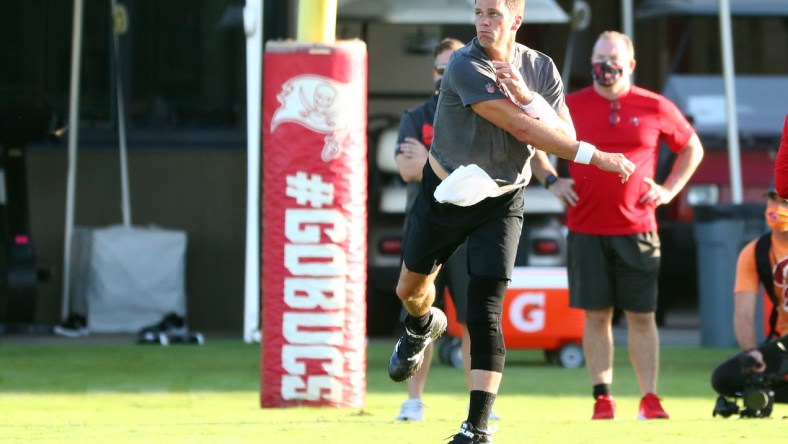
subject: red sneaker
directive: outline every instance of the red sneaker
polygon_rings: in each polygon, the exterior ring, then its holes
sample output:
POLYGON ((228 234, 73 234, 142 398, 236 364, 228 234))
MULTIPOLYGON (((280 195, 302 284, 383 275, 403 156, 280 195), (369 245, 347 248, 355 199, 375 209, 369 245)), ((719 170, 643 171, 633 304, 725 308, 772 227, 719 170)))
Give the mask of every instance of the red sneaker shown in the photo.
POLYGON ((663 419, 668 419, 669 415, 664 410, 660 402, 660 398, 653 393, 648 393, 641 399, 638 416, 638 420, 663 419))
POLYGON ((610 395, 601 395, 596 398, 594 406, 594 412, 591 420, 614 419, 615 413, 615 403, 610 395))

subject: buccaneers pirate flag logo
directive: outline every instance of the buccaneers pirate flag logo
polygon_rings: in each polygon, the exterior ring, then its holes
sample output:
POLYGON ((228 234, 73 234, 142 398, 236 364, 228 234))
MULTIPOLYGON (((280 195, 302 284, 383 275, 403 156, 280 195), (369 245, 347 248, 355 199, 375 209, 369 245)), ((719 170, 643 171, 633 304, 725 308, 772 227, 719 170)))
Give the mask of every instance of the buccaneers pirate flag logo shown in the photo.
POLYGON ((299 124, 317 133, 326 134, 324 147, 320 156, 325 163, 335 159, 345 150, 359 144, 363 140, 361 116, 355 115, 356 113, 347 112, 348 104, 356 104, 364 100, 357 88, 326 77, 311 74, 296 76, 285 82, 276 97, 280 105, 273 114, 270 130, 272 134, 281 123, 288 122, 299 124))

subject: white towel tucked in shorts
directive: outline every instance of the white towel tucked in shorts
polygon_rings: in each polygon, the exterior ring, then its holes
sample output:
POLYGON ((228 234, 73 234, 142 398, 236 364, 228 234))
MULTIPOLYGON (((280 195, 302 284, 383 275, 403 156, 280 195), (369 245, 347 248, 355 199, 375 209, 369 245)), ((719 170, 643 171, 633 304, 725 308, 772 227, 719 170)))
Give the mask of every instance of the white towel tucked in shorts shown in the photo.
POLYGON ((497 197, 512 189, 512 186, 501 187, 483 170, 475 164, 471 164, 466 166, 460 166, 455 170, 444 180, 439 184, 434 193, 434 196, 437 201, 443 203, 450 203, 459 206, 471 206, 489 197, 497 197))

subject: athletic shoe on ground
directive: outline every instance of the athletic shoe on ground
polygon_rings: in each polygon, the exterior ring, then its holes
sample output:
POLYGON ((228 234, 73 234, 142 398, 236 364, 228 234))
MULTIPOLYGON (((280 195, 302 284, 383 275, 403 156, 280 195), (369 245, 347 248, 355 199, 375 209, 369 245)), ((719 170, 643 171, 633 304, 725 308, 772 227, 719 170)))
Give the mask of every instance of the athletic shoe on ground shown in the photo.
POLYGON ((88 336, 89 332, 87 328, 86 319, 83 315, 71 314, 67 319, 53 328, 53 333, 60 335, 74 338, 88 336))
POLYGON ((173 313, 168 313, 158 324, 148 327, 148 329, 160 331, 166 333, 168 337, 179 336, 185 336, 188 332, 185 323, 185 317, 173 313))
POLYGON ((189 332, 185 324, 185 318, 174 313, 170 313, 163 317, 161 321, 155 324, 142 328, 138 333, 137 342, 141 344, 156 344, 166 346, 173 342, 188 342, 187 337, 189 332))
POLYGON ((410 398, 402 404, 400 414, 394 419, 397 421, 424 421, 424 412, 425 406, 420 399, 414 398, 410 398))
POLYGON ((390 378, 397 382, 402 382, 413 376, 423 362, 424 356, 424 351, 427 345, 442 335, 447 327, 447 319, 444 313, 439 309, 432 307, 430 308, 431 320, 426 334, 421 335, 415 334, 406 327, 400 338, 395 346, 389 362, 388 371, 390 378))
POLYGON ((614 419, 616 405, 613 399, 610 395, 601 395, 596 398, 594 406, 594 410, 592 420, 614 419))
POLYGON ((659 397, 652 393, 648 393, 641 399, 638 416, 638 420, 663 419, 668 419, 669 415, 666 413, 661 405, 659 397))
POLYGON ((492 427, 491 430, 481 430, 474 428, 470 422, 464 421, 458 433, 453 436, 449 444, 475 444, 480 443, 491 444, 493 443, 492 434, 497 430, 497 426, 492 427))

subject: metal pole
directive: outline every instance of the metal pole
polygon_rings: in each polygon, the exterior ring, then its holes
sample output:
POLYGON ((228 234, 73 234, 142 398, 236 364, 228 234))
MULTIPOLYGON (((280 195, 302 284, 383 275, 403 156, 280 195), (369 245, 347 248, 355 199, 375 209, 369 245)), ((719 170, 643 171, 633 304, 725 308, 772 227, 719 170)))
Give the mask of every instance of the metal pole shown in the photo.
POLYGON ((337 0, 298 0, 297 29, 297 41, 311 43, 334 43, 336 30, 337 0))
MULTIPOLYGON (((622 12, 622 24, 623 33, 629 36, 632 41, 634 47, 635 39, 634 20, 633 7, 632 0, 621 0, 622 12)), ((634 85, 635 81, 635 73, 632 73, 631 77, 631 81, 634 85)))
POLYGON ((247 196, 245 274, 245 293, 243 339, 248 343, 260 341, 260 304, 261 300, 260 283, 261 270, 260 265, 260 198, 261 176, 260 171, 261 159, 261 98, 263 55, 262 40, 263 15, 262 0, 246 0, 243 15, 246 38, 247 84, 247 196))
POLYGON ((570 14, 570 29, 566 49, 563 69, 562 74, 562 81, 564 85, 564 91, 569 91, 571 73, 574 55, 574 47, 580 32, 585 30, 591 22, 591 8, 585 0, 574 0, 570 14))
POLYGON ((633 7, 632 0, 621 0, 622 16, 622 32, 630 37, 634 41, 634 30, 633 7))
POLYGON ((562 81, 565 91, 569 91, 569 85, 571 74, 572 65, 575 42, 575 35, 579 31, 575 29, 575 8, 578 0, 574 0, 570 20, 570 28, 566 48, 562 73, 562 81))
POLYGON ((74 0, 72 27, 72 40, 71 63, 69 108, 68 164, 66 191, 66 209, 64 243, 63 278, 61 313, 63 320, 69 315, 70 306, 71 261, 72 239, 74 222, 75 188, 77 169, 77 146, 79 122, 79 106, 81 59, 83 0, 74 0))
POLYGON ((119 39, 119 34, 125 33, 128 22, 128 18, 126 12, 125 7, 119 7, 117 0, 111 0, 111 14, 113 45, 113 56, 117 102, 120 159, 122 211, 123 223, 126 228, 131 227, 131 218, 127 150, 126 121, 125 109, 119 39))
POLYGON ((719 0, 719 14, 722 49, 724 84, 726 103, 728 148, 731 188, 731 200, 733 204, 740 204, 743 200, 740 151, 739 146, 739 135, 736 108, 736 99, 734 58, 732 40, 732 30, 729 0, 719 0))

